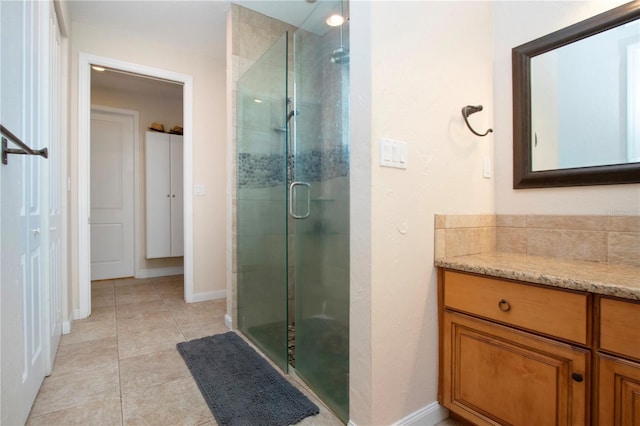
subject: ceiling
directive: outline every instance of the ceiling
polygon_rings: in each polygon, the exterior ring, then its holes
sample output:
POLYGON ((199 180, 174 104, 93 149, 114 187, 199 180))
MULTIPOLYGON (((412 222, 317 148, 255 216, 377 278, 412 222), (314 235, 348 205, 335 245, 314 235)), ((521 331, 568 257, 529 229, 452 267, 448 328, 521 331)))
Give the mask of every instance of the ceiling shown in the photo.
MULTIPOLYGON (((232 1, 225 0, 66 0, 72 22, 78 22, 97 27, 103 27, 135 37, 154 40, 165 45, 222 60, 226 59, 226 20, 232 1)), ((174 97, 182 97, 182 86, 170 83, 119 72, 92 72, 92 87, 96 87, 137 93, 142 96, 146 94, 157 96, 174 97)), ((299 27, 317 6, 321 5, 323 0, 312 2, 305 0, 233 0, 234 3, 299 27)))
MULTIPOLYGON (((166 45, 223 60, 226 56, 226 17, 231 4, 231 0, 130 0, 126 1, 110 0, 66 0, 72 21, 100 27, 107 27, 115 31, 147 39, 152 39, 166 45)), ((233 0, 234 3, 299 27, 320 2, 315 3, 304 0, 233 0)))

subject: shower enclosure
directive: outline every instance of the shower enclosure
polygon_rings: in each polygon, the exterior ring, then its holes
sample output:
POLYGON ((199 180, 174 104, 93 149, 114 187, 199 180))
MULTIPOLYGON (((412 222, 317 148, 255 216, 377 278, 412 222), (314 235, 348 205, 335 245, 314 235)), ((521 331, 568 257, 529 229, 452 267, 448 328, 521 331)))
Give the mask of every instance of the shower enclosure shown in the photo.
POLYGON ((236 252, 238 329, 285 371, 293 370, 344 421, 348 420, 349 327, 349 79, 348 23, 338 27, 328 27, 324 20, 333 13, 345 13, 340 2, 323 1, 293 34, 285 33, 239 80, 237 90, 237 247, 236 252))

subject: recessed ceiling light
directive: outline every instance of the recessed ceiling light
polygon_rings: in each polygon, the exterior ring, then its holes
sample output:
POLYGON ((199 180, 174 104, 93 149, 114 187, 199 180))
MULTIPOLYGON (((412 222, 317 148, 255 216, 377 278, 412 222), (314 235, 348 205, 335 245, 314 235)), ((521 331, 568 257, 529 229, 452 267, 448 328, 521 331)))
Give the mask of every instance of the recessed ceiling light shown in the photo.
POLYGON ((98 66, 94 65, 92 65, 92 69, 96 71, 101 72, 105 71, 105 68, 103 67, 98 66))
POLYGON ((339 26, 343 24, 345 20, 343 16, 339 14, 332 14, 326 21, 327 25, 334 27, 335 27, 339 26))
POLYGON ((259 99, 255 98, 257 99, 254 99, 254 102, 257 103, 262 103, 263 101, 259 99))

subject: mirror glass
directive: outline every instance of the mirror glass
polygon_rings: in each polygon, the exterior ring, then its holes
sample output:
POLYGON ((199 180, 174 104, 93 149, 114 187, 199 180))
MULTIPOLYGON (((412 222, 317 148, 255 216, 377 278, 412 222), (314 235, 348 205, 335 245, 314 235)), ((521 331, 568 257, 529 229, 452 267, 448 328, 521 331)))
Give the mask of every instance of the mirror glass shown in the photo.
POLYGON ((640 0, 634 0, 620 6, 516 47, 512 49, 513 93, 513 189, 593 185, 640 183, 640 0))
POLYGON ((640 162, 640 21, 633 21, 531 58, 530 67, 531 91, 531 170, 538 171, 640 162))

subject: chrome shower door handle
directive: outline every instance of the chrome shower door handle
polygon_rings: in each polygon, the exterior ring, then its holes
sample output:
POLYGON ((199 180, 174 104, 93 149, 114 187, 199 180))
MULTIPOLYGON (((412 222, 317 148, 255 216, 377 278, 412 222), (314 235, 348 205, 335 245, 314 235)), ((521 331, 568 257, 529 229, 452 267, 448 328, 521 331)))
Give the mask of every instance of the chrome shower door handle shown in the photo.
POLYGON ((289 187, 289 213, 292 218, 297 219, 304 219, 310 217, 310 199, 311 185, 306 182, 301 182, 292 182, 289 187), (299 215, 295 214, 294 209, 295 211, 294 204, 294 188, 297 186, 303 186, 307 188, 307 201, 306 206, 307 206, 305 214, 299 215))

